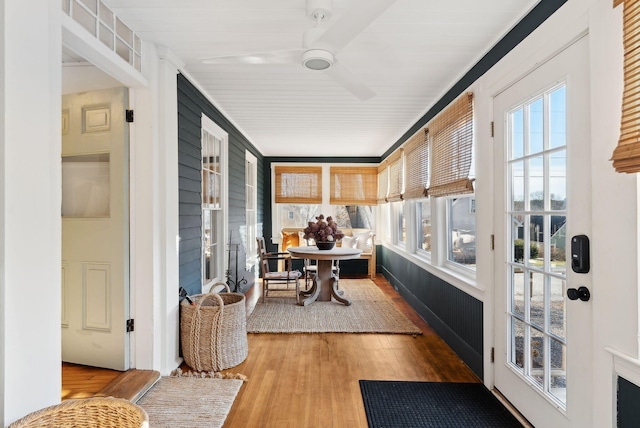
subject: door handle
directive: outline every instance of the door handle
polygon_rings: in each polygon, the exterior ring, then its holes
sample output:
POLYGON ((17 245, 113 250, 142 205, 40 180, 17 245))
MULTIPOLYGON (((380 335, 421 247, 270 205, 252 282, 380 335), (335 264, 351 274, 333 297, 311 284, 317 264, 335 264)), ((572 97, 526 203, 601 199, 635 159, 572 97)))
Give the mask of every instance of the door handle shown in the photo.
POLYGON ((585 301, 585 302, 590 300, 590 293, 587 287, 583 286, 582 286, 577 289, 573 288, 571 288, 567 289, 567 297, 571 300, 575 300, 580 299, 581 301, 585 301))

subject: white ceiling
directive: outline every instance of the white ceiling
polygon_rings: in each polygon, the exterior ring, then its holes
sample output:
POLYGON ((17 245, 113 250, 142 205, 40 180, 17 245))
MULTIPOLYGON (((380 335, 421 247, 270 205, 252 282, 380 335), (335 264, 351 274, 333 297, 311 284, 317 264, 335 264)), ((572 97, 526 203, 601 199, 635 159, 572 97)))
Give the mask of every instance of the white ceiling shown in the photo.
MULTIPOLYGON (((397 0, 337 54, 338 60, 377 95, 363 102, 322 71, 310 71, 297 64, 258 65, 248 64, 220 65, 202 63, 201 58, 301 48, 303 31, 315 24, 306 17, 305 0, 106 0, 113 11, 143 39, 169 48, 184 64, 183 72, 213 100, 216 107, 266 156, 381 156, 476 62, 536 4, 539 0, 397 0)), ((353 7, 363 11, 369 0, 333 0, 333 16, 325 26, 329 27, 353 7)))

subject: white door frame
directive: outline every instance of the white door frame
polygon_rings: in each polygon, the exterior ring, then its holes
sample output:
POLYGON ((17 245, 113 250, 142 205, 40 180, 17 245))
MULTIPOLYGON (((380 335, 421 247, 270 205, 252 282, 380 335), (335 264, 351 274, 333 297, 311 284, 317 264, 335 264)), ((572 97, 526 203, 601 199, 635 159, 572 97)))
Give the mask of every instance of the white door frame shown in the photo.
MULTIPOLYGON (((501 112, 512 108, 502 99, 496 103, 495 168, 495 195, 494 208, 496 215, 495 281, 494 308, 494 342, 496 350, 494 373, 494 383, 497 388, 503 388, 502 392, 535 426, 589 426, 591 414, 587 411, 593 399, 591 371, 592 363, 591 353, 582 353, 578 359, 579 349, 591 349, 591 303, 565 301, 565 311, 568 322, 566 328, 568 364, 567 371, 567 407, 565 411, 554 401, 535 392, 527 380, 514 373, 509 374, 507 349, 504 345, 505 336, 501 328, 506 322, 507 293, 505 287, 508 271, 504 262, 510 253, 507 246, 505 207, 508 174, 505 164, 504 137, 506 130, 501 112)), ((566 79, 567 89, 567 111, 571 114, 567 118, 567 237, 581 233, 591 235, 590 194, 590 135, 588 127, 582 126, 590 114, 589 104, 588 37, 586 36, 569 46, 561 53, 538 65, 529 73, 507 88, 498 97, 509 92, 509 98, 519 102, 523 101, 549 86, 566 79), (581 182, 576 182, 576 177, 582 177, 581 182)), ((572 273, 568 259, 566 274, 566 288, 577 288, 580 284, 591 288, 591 275, 572 273)))

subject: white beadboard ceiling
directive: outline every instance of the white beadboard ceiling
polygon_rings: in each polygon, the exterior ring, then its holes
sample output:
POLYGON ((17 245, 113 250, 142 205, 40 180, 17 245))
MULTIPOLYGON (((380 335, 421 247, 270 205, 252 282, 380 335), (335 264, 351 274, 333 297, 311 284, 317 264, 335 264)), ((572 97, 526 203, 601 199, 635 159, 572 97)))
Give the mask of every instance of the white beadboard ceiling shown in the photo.
MULTIPOLYGON (((539 0, 397 0, 336 55, 343 64, 377 95, 363 102, 333 80, 325 72, 308 70, 299 64, 256 65, 248 64, 223 65, 202 63, 201 58, 301 48, 303 31, 315 24, 306 17, 305 0, 106 0, 106 4, 143 39, 167 48, 185 64, 182 70, 213 101, 215 106, 266 156, 381 156, 476 62, 527 13, 537 4, 539 0)), ((367 7, 367 0, 333 0, 332 18, 324 25, 328 28, 350 9, 367 7)))

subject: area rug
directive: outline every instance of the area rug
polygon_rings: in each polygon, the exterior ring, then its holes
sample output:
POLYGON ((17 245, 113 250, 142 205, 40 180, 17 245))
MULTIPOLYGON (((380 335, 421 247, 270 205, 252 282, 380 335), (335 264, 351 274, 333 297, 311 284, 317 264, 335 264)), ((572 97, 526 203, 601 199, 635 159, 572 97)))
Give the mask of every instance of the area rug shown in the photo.
POLYGON ((379 288, 370 279, 340 279, 340 289, 344 291, 344 296, 353 302, 349 307, 337 302, 315 302, 305 307, 296 304, 294 291, 270 292, 270 296, 262 303, 257 304, 247 321, 247 333, 319 333, 328 332, 351 333, 376 333, 421 334, 421 330, 416 326, 394 306, 379 288), (276 293, 282 293, 281 297, 276 293))
POLYGON ((404 427, 473 428, 521 428, 522 425, 482 383, 409 382, 360 380, 360 385, 369 428, 391 427, 398 428, 404 427))
POLYGON ((162 377, 137 403, 149 414, 149 426, 156 428, 173 428, 177 427, 204 428, 222 427, 243 382, 239 379, 221 379, 206 377, 185 376, 181 377, 162 377))

